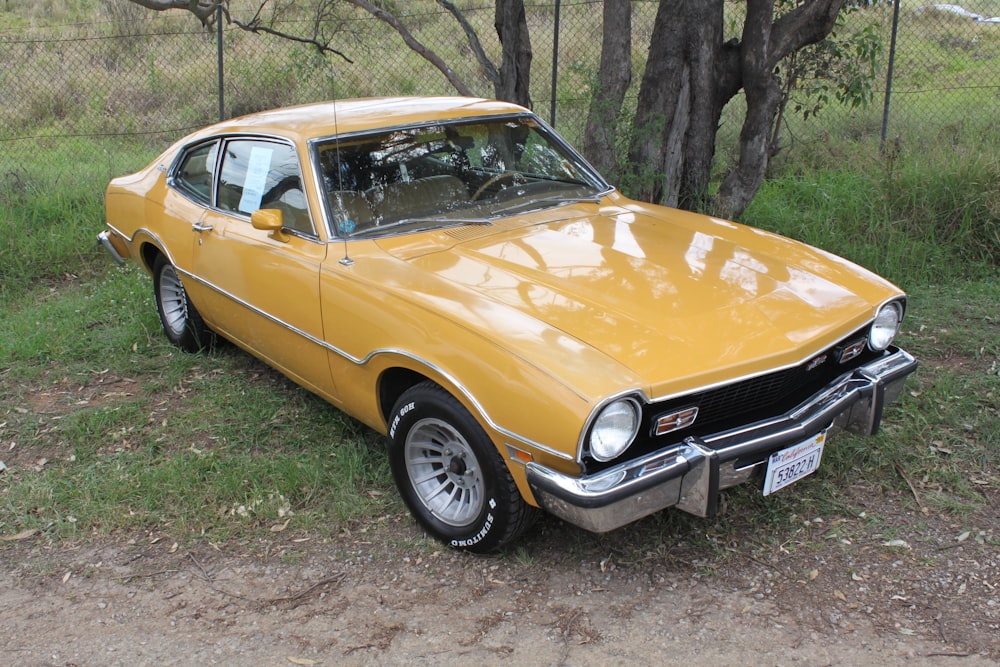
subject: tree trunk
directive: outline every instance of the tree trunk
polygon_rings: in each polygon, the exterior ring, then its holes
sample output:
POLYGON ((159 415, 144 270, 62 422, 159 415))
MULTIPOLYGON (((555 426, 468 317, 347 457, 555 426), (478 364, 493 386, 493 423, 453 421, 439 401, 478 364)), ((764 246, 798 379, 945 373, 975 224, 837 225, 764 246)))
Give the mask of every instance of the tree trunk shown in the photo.
POLYGON ((495 27, 502 46, 502 54, 499 80, 495 85, 496 98, 516 103, 529 108, 532 106, 529 89, 531 60, 533 56, 523 0, 495 0, 495 27))
POLYGON ((625 95, 631 81, 632 72, 631 63, 631 0, 606 0, 603 4, 603 33, 600 66, 597 85, 593 91, 585 131, 584 154, 593 165, 612 182, 617 182, 620 174, 615 146, 619 120, 625 95))
POLYGON ((655 19, 648 59, 639 93, 638 106, 629 153, 632 172, 626 181, 638 198, 693 209, 702 209, 708 185, 717 129, 722 106, 717 90, 717 62, 722 45, 723 0, 662 0, 655 19))
POLYGON ((751 202, 763 181, 770 159, 771 131, 782 102, 782 92, 774 73, 775 66, 785 57, 828 36, 834 27, 845 0, 814 0, 799 5, 792 11, 774 21, 774 0, 749 0, 738 60, 738 78, 730 78, 730 88, 720 91, 727 101, 740 89, 731 85, 738 80, 746 94, 747 112, 740 136, 738 162, 723 180, 711 206, 711 212, 726 218, 737 218, 751 202))
POLYGON ((773 73, 775 66, 786 56, 829 35, 846 0, 804 0, 775 21, 774 17, 775 0, 747 0, 747 16, 741 40, 722 43, 724 0, 660 0, 629 150, 632 172, 622 179, 636 197, 686 209, 708 211, 731 218, 740 215, 758 190, 768 167, 768 139, 782 94, 773 73), (715 198, 709 196, 712 161, 722 108, 741 90, 746 92, 747 112, 741 132, 738 161, 724 179, 715 198))
POLYGON ((769 162, 770 133, 781 99, 781 91, 768 58, 774 0, 748 0, 747 15, 740 52, 740 64, 747 105, 747 112, 740 136, 738 162, 724 179, 713 203, 712 212, 723 217, 736 217, 745 209, 761 185, 769 162))

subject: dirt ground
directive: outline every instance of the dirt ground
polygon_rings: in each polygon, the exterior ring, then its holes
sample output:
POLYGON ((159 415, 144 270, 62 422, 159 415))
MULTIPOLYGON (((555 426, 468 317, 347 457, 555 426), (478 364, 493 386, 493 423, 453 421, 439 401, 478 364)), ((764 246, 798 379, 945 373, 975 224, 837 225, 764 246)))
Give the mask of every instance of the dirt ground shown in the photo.
MULTIPOLYGON (((305 534, 278 534, 251 545, 179 545, 168 536, 147 535, 71 545, 49 546, 41 534, 0 542, 0 663, 15 665, 310 665, 373 664, 440 665, 493 664, 558 665, 661 664, 722 665, 1000 665, 1000 551, 997 547, 997 504, 960 524, 905 510, 903 496, 880 499, 879 516, 900 516, 887 541, 885 524, 874 525, 863 517, 803 519, 776 549, 735 530, 709 550, 714 538, 684 540, 683 531, 713 530, 710 522, 684 524, 679 540, 667 545, 655 517, 607 536, 592 536, 545 517, 532 529, 521 549, 506 557, 482 558, 451 551, 426 538, 406 515, 387 516, 368 526, 327 539, 305 534)), ((871 490, 857 489, 858 498, 872 498, 871 490)))

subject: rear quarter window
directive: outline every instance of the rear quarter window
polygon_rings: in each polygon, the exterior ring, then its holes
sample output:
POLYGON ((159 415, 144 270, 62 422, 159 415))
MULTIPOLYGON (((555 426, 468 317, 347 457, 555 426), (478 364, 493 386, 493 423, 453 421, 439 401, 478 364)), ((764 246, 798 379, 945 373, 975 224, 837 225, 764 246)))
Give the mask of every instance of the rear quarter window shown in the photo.
POLYGON ((182 157, 174 174, 174 183, 176 187, 207 206, 211 205, 213 176, 218 152, 218 140, 189 149, 182 157))

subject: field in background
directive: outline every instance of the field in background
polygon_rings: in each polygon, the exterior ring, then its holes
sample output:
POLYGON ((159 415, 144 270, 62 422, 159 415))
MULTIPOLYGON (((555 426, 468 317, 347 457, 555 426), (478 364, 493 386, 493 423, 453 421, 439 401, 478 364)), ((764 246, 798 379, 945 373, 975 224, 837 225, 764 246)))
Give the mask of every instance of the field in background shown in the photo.
MULTIPOLYGON (((874 83, 874 103, 862 110, 830 103, 810 122, 789 114, 768 183, 744 220, 832 249, 905 285, 948 277, 982 277, 1000 262, 1000 165, 1000 126, 1000 24, 982 24, 908 0, 902 6, 887 149, 879 152, 884 71, 874 83)), ((0 12, 0 86, 6 93, 0 109, 0 225, 10 231, 0 242, 0 291, 18 291, 40 279, 78 271, 97 256, 90 240, 101 222, 103 188, 111 177, 138 169, 176 138, 218 117, 216 39, 185 12, 153 13, 125 1, 57 3, 35 0, 0 12)), ((227 115, 331 97, 391 94, 451 94, 444 77, 404 46, 390 28, 360 12, 343 9, 334 42, 353 62, 331 55, 322 58, 310 47, 229 27, 225 32, 225 105, 227 115)), ((595 74, 600 25, 599 2, 562 2, 555 125, 578 146, 588 93, 595 74)), ((407 22, 417 37, 442 54, 481 95, 490 96, 493 91, 445 14, 430 0, 407 3, 407 22)), ((532 95, 541 116, 550 117, 553 6, 528 4, 534 51, 532 95)), ((657 3, 634 2, 635 70, 640 73, 657 3)), ((891 8, 883 3, 850 15, 845 31, 873 25, 888 49, 891 8)), ((721 170, 732 159, 740 122, 738 100, 724 117, 716 160, 721 170)), ((462 4, 490 54, 499 49, 492 27, 492 7, 469 1, 462 4)), ((1000 0, 974 0, 966 9, 985 15, 1000 15, 1000 0)), ((232 6, 236 13, 255 4, 245 0, 232 6)), ((302 32, 302 22, 277 27, 302 32)))
MULTIPOLYGON (((103 190, 110 178, 144 164, 188 127, 210 121, 216 111, 213 37, 192 29, 190 18, 131 14, 118 2, 119 15, 97 13, 98 2, 36 2, 31 13, 0 13, 0 86, 6 93, 0 113, 0 457, 0 535, 35 530, 53 540, 119 532, 164 531, 180 539, 238 540, 288 529, 337 533, 401 512, 377 436, 233 348, 192 356, 173 350, 160 333, 148 277, 138 270, 112 268, 92 241, 103 221, 103 190), (45 16, 62 25, 59 29, 35 27, 45 16)), ((834 512, 851 503, 842 488, 844 480, 909 494, 929 511, 955 517, 989 508, 998 493, 1000 360, 1000 129, 996 122, 996 77, 987 103, 977 82, 997 71, 1000 26, 977 26, 954 44, 959 19, 916 14, 917 4, 903 3, 912 47, 943 53, 947 62, 932 72, 921 70, 915 56, 901 54, 897 99, 886 153, 878 151, 879 110, 825 109, 818 123, 793 124, 769 180, 743 220, 799 238, 857 261, 903 285, 912 295, 903 341, 924 363, 900 406, 891 411, 885 432, 873 442, 851 441, 831 449, 822 471, 788 496, 765 502, 744 489, 734 493, 736 512, 750 528, 789 523, 804 511, 834 512), (942 85, 950 71, 964 84, 942 85), (931 123, 943 103, 949 118, 931 123)), ((227 103, 231 112, 348 93, 445 93, 443 82, 376 25, 344 24, 359 53, 395 72, 374 87, 362 60, 354 67, 237 31, 228 31, 227 103)), ((580 59, 561 75, 557 125, 573 138, 580 95, 593 71, 580 59)), ((593 4, 563 2, 589 18, 576 19, 587 46, 566 44, 565 58, 575 63, 594 44, 593 4)), ((547 115, 546 44, 536 40, 539 111, 547 115)), ((644 529, 684 533, 688 521, 669 513, 644 529)), ((729 141, 739 130, 730 117, 720 136, 729 141)), ((420 28, 430 35, 438 18, 428 17, 420 28)), ((987 12, 991 2, 977 2, 976 11, 987 12)), ((476 19, 488 27, 491 9, 476 19)))

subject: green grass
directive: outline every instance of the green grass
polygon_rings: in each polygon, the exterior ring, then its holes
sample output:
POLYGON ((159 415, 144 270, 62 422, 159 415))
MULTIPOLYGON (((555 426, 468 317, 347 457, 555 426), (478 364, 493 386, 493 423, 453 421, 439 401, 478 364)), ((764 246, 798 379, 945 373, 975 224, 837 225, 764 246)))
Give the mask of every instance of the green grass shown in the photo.
MULTIPOLYGON (((80 137, 3 144, 0 160, 0 429, 0 536, 35 528, 53 539, 141 532, 169 533, 177 539, 246 540, 272 530, 333 533, 404 511, 392 487, 381 438, 237 349, 226 345, 209 354, 188 355, 170 346, 159 329, 148 276, 136 268, 114 269, 93 243, 103 221, 102 194, 109 179, 143 165, 176 136, 160 135, 134 141, 80 137)), ((711 522, 670 511, 644 520, 636 529, 597 537, 544 520, 512 558, 524 561, 555 532, 567 550, 632 554, 689 541, 702 553, 725 553, 742 525, 767 533, 769 526, 800 526, 813 515, 858 515, 844 487, 855 483, 882 493, 896 492, 931 511, 959 517, 988 505, 1000 489, 1000 320, 1000 134, 991 114, 976 114, 973 91, 899 95, 886 156, 877 151, 878 113, 827 108, 821 125, 801 129, 773 163, 771 176, 742 221, 789 235, 849 258, 901 284, 912 296, 902 341, 923 363, 877 438, 837 437, 817 474, 797 484, 794 492, 763 498, 749 486, 727 492, 723 517, 711 522), (927 111, 942 105, 962 120, 943 125, 923 122, 927 111)), ((173 71, 141 49, 119 51, 100 42, 94 49, 95 81, 129 70, 138 79, 112 95, 84 95, 86 109, 78 114, 68 107, 87 76, 66 74, 66 86, 28 91, 33 107, 20 118, 40 134, 130 129, 146 113, 170 112, 167 128, 196 124, 206 111, 191 104, 164 104, 163 91, 146 89, 170 82, 211 89, 211 74, 181 62, 173 71)), ((366 94, 428 89, 413 72, 426 72, 410 52, 401 53, 393 82, 377 82, 366 67, 318 61, 301 46, 281 60, 250 50, 251 37, 237 32, 234 47, 249 51, 230 70, 237 82, 228 103, 244 110, 326 97, 346 89, 366 94)), ((594 74, 583 65, 559 81, 561 96, 594 74)), ((83 1, 66 5, 57 21, 72 21, 95 6, 83 1)), ((955 63, 964 75, 975 75, 994 60, 955 63)), ((1 19, 19 30, 35 19, 21 14, 1 19)), ((942 35, 929 29, 922 37, 938 51, 942 35)), ((366 45, 375 54, 386 52, 381 43, 366 45)), ((996 48, 986 37, 975 48, 996 48)), ((42 14, 57 3, 37 3, 42 14)))
POLYGON ((805 150, 794 150, 794 156, 780 159, 741 221, 799 239, 843 256, 869 268, 906 287, 958 279, 978 279, 995 275, 1000 259, 1000 136, 994 128, 983 128, 978 144, 967 140, 956 147, 950 134, 890 148, 890 155, 881 158, 873 141, 835 141, 815 147, 800 159, 805 150))
POLYGON ((0 154, 0 229, 4 230, 0 243, 0 304, 36 287, 40 281, 61 283, 106 269, 106 258, 96 245, 96 235, 103 219, 103 192, 112 177, 138 169, 154 157, 157 151, 141 144, 107 140, 76 138, 71 140, 55 142, 40 154, 37 146, 26 146, 17 141, 6 144, 0 154))
POLYGON ((52 285, 43 285, 9 301, 0 328, 0 452, 9 469, 0 476, 0 534, 35 528, 62 537, 119 531, 168 531, 178 537, 204 534, 214 541, 273 528, 336 531, 381 511, 393 498, 381 441, 368 430, 237 349, 227 345, 210 354, 190 355, 174 350, 160 333, 147 275, 134 267, 52 285))

